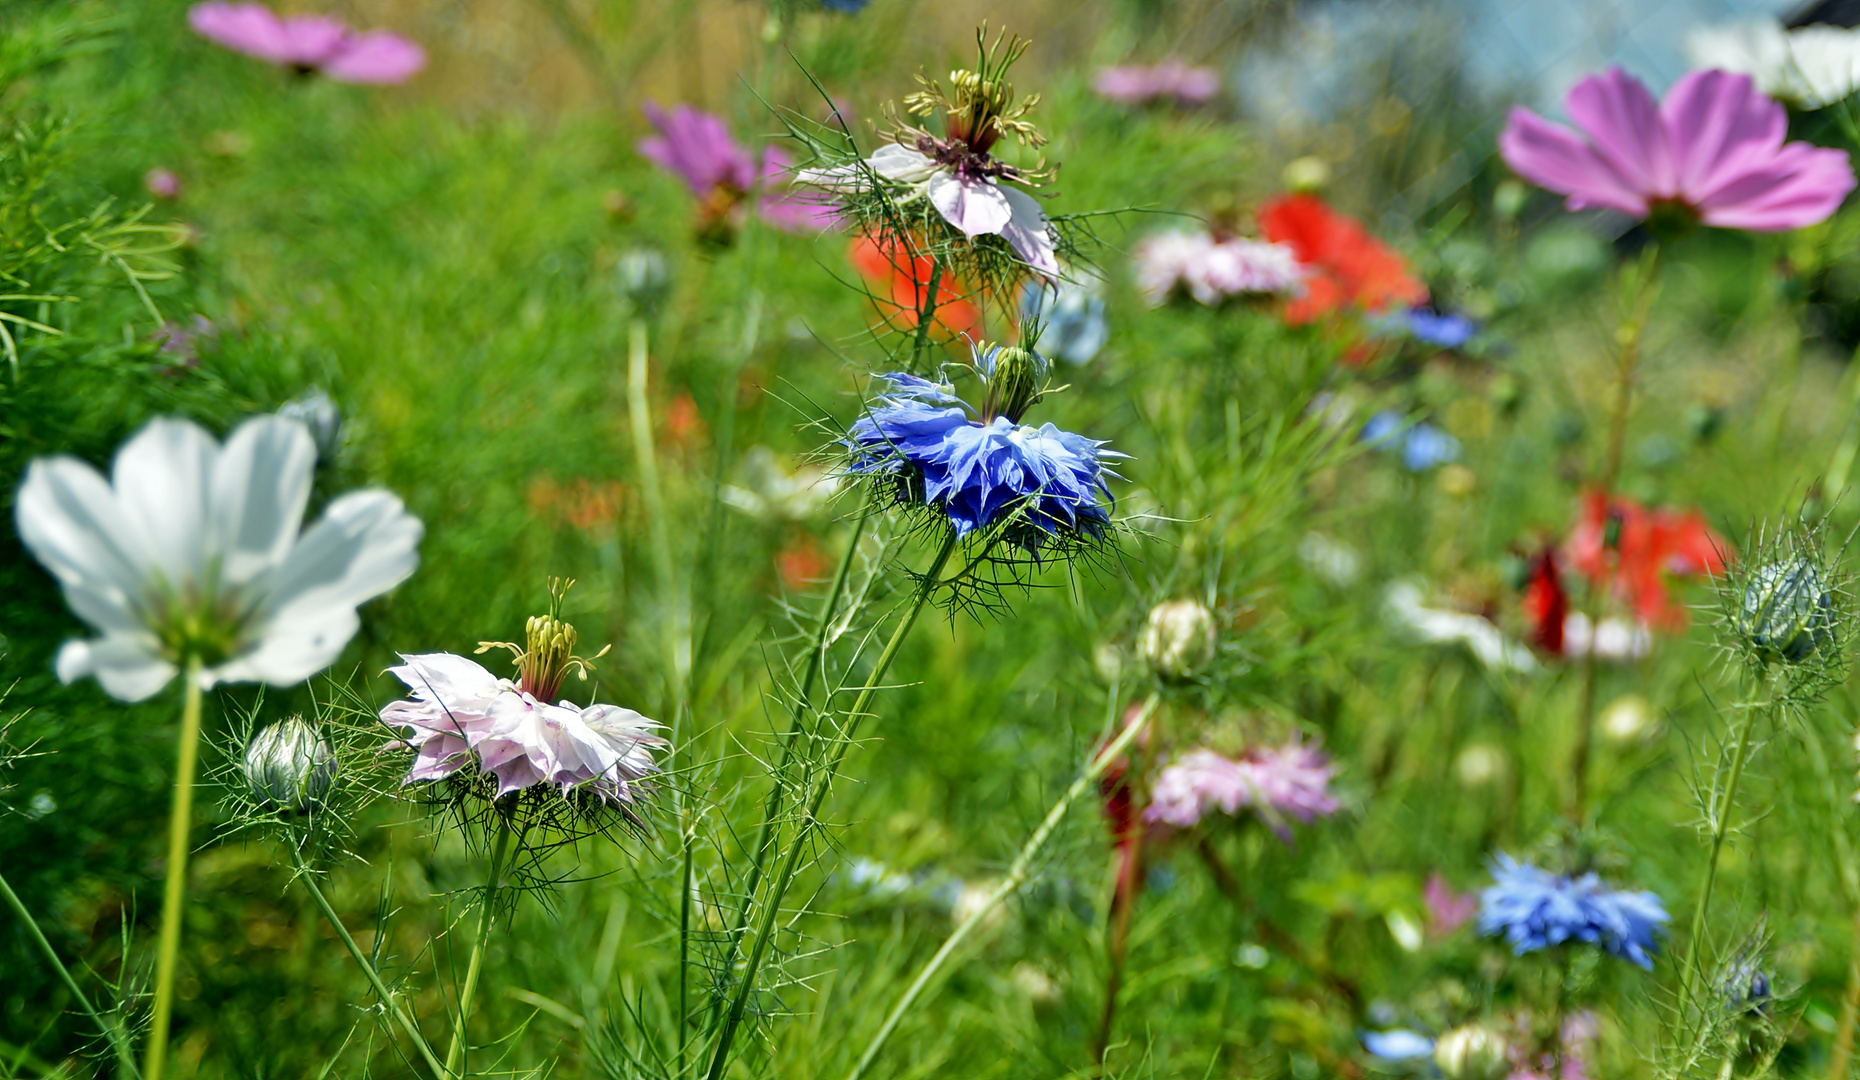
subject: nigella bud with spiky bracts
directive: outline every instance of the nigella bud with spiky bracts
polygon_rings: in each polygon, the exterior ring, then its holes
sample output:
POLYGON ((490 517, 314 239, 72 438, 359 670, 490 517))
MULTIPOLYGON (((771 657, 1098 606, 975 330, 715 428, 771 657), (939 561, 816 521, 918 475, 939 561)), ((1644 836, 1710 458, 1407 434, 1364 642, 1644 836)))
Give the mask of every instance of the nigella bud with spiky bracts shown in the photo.
POLYGON ((328 794, 336 774, 336 762, 332 749, 313 726, 299 716, 293 716, 263 728, 249 742, 243 756, 243 772, 253 796, 265 809, 295 812, 315 808, 328 794))
POLYGON ((1731 964, 1721 987, 1727 1008, 1735 1014, 1766 1014, 1774 996, 1771 980, 1755 958, 1744 957, 1731 964))
POLYGON ((1509 1047, 1503 1037, 1491 1029, 1480 1024, 1468 1024, 1447 1032, 1436 1041, 1433 1052, 1435 1063, 1449 1080, 1498 1080, 1510 1071, 1509 1047))
POLYGON ((1159 604, 1150 611, 1140 641, 1140 651, 1158 676, 1167 679, 1182 679, 1191 677, 1213 659, 1217 641, 1214 618, 1209 609, 1194 599, 1176 599, 1159 604))
POLYGON ((924 506, 945 516, 959 538, 1000 525, 1003 540, 1035 555, 1048 543, 1079 544, 1101 540, 1110 527, 1114 500, 1108 488, 1106 460, 1125 456, 1096 441, 1045 424, 1037 427, 1020 422, 1026 411, 1042 397, 1046 362, 1029 349, 982 346, 974 348, 972 367, 986 387, 983 407, 977 411, 955 394, 952 386, 903 372, 878 377, 889 388, 848 431, 846 473, 894 484, 897 503, 924 506))
POLYGON ((1740 628, 1750 648, 1765 660, 1793 663, 1807 659, 1828 637, 1833 597, 1813 560, 1798 558, 1762 565, 1751 571, 1744 588, 1740 628))

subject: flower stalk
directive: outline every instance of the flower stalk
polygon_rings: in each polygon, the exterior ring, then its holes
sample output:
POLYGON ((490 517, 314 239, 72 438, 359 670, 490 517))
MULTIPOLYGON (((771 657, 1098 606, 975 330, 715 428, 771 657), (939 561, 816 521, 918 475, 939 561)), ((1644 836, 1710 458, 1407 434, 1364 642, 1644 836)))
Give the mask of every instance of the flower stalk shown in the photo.
POLYGON ((184 693, 181 730, 178 738, 176 776, 171 809, 162 916, 160 925, 152 1020, 143 1073, 148 1080, 161 1080, 165 1069, 185 897, 192 807, 202 709, 201 659, 194 655, 186 664, 183 681, 184 693))
POLYGON ((995 909, 1028 881, 1034 860, 1075 800, 1090 787, 1143 732, 1158 703, 1158 697, 1152 694, 1145 702, 1139 715, 1111 744, 1094 755, 1087 767, 1049 811, 1045 818, 1021 849, 1004 880, 957 926, 932 958, 919 973, 847 1076, 847 1080, 859 1080, 885 1044, 901 1019, 963 941, 995 909))
POLYGON ((58 956, 36 922, 3 875, 0 875, 0 895, 25 926, 29 934, 75 1000, 100 1031, 110 1042, 116 1057, 120 1074, 133 1078, 141 1076, 134 1063, 133 1056, 125 1034, 118 1024, 107 1022, 101 1017, 58 956))
POLYGON ((493 850, 485 894, 480 904, 477 933, 469 959, 465 980, 460 991, 458 1012, 452 1042, 448 1051, 445 1068, 448 1076, 466 1076, 467 1044, 467 1029, 490 932, 494 919, 497 895, 502 886, 507 866, 506 858, 511 838, 511 829, 508 817, 500 813, 497 839, 493 850))

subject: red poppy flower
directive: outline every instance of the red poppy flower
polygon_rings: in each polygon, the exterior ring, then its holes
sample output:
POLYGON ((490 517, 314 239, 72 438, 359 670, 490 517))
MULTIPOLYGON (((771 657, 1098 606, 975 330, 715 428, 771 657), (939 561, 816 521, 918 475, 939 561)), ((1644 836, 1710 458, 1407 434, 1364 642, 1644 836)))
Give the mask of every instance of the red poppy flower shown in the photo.
MULTIPOLYGON (((895 326, 914 328, 920 319, 933 269, 932 259, 915 253, 915 246, 898 240, 882 240, 860 235, 849 244, 848 256, 853 265, 873 288, 874 300, 886 321, 895 326)), ((970 333, 980 324, 981 314, 976 305, 963 298, 965 286, 946 277, 938 282, 933 317, 934 325, 952 337, 970 333)))
POLYGON ((1301 264, 1310 271, 1304 294, 1286 304, 1282 316, 1289 325, 1301 325, 1346 308, 1372 311, 1394 306, 1411 306, 1424 302, 1428 295, 1422 283, 1411 275, 1403 258, 1374 237, 1358 222, 1333 210, 1322 200, 1306 193, 1271 199, 1257 214, 1261 233, 1266 240, 1291 246, 1301 264))
POLYGON ((1666 576, 1697 576, 1724 571, 1727 546, 1695 510, 1650 509, 1620 495, 1610 498, 1597 491, 1584 494, 1580 515, 1564 549, 1572 567, 1593 582, 1607 585, 1615 596, 1629 604, 1643 625, 1671 632, 1684 628, 1687 620, 1685 607, 1673 600, 1666 587, 1666 576))
POLYGON ((1565 627, 1570 607, 1568 595, 1561 583, 1561 575, 1557 562, 1557 552, 1554 546, 1546 546, 1532 559, 1529 579, 1523 592, 1522 605, 1526 618, 1530 624, 1532 643, 1551 655, 1562 655, 1565 648, 1565 627))

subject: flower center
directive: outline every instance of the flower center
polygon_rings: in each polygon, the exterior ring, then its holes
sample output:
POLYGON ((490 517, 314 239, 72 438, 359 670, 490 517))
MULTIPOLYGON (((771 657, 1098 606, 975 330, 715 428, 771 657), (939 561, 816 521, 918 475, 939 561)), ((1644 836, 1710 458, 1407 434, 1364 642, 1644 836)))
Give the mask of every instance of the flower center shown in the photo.
POLYGON ((155 633, 167 658, 178 665, 197 658, 204 667, 212 667, 224 662, 239 651, 252 613, 236 590, 224 590, 191 582, 177 589, 162 581, 157 584, 147 603, 147 624, 155 633))

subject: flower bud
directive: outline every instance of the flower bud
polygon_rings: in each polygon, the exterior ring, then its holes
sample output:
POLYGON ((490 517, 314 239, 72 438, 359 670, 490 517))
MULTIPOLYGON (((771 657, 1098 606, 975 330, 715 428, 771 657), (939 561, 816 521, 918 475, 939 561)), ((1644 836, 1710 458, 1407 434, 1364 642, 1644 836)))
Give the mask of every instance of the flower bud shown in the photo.
POLYGON ((1039 396, 1041 383, 1046 372, 1046 363, 1037 353, 1018 347, 1000 347, 992 352, 987 375, 989 384, 989 412, 993 415, 1002 415, 1017 424, 1039 396))
POLYGON ((633 249, 622 254, 616 263, 616 282, 619 292, 644 314, 654 313, 664 299, 669 287, 669 276, 665 259, 659 252, 649 249, 633 249))
POLYGON ((320 388, 314 387, 276 409, 276 415, 303 423, 311 435, 316 446, 319 461, 326 465, 331 464, 340 445, 342 430, 342 416, 339 408, 332 398, 320 388))
POLYGON ((265 727, 248 744, 243 760, 243 770, 253 795, 266 809, 298 811, 317 805, 328 793, 336 773, 336 763, 332 750, 311 725, 299 716, 294 716, 265 727))
POLYGON ((1496 1080, 1510 1071, 1508 1048, 1501 1036, 1484 1026, 1473 1024, 1460 1027, 1446 1033, 1437 1040, 1434 1052, 1435 1063, 1449 1080, 1496 1080))
POLYGON ((1753 569, 1744 590, 1740 630, 1751 648, 1765 660, 1797 662, 1807 658, 1828 637, 1831 597, 1816 566, 1805 558, 1785 563, 1772 563, 1753 569))
POLYGON ((1213 615, 1204 605, 1192 599, 1176 599, 1159 604, 1151 611, 1140 642, 1141 653, 1157 674, 1166 678, 1187 678, 1212 660, 1216 646, 1216 630, 1213 615))

